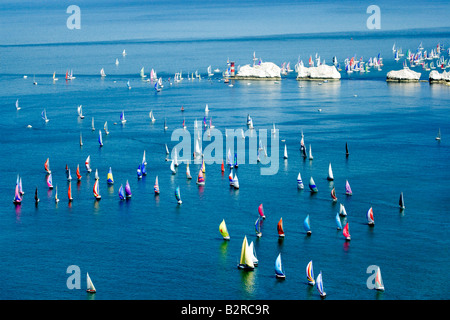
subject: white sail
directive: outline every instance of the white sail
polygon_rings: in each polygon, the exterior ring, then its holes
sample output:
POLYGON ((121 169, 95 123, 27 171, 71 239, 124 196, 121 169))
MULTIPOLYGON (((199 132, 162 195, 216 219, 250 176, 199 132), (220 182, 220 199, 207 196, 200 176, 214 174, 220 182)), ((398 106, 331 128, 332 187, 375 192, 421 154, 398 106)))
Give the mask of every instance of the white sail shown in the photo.
POLYGON ((380 268, 378 266, 375 278, 375 289, 377 290, 384 291, 384 285, 382 280, 380 268))
POLYGON ((88 272, 87 274, 87 291, 90 292, 96 292, 95 286, 94 285, 90 278, 88 272))
POLYGON ((340 206, 339 215, 342 216, 347 216, 346 210, 343 204, 341 202, 340 206))
POLYGON ((309 146, 309 160, 313 160, 313 157, 311 147, 311 143, 309 146))
POLYGON ((334 180, 334 178, 332 170, 331 163, 329 163, 328 173, 327 180, 331 180, 330 181, 334 180))
POLYGON ((287 148, 286 144, 285 143, 284 154, 284 159, 288 159, 287 148))

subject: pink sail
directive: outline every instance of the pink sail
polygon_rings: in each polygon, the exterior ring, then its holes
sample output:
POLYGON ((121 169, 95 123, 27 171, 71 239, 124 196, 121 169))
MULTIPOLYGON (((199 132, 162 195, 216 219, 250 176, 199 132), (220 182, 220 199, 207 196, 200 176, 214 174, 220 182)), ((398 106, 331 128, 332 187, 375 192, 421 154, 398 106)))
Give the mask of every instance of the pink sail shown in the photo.
POLYGON ((350 238, 349 227, 348 223, 347 223, 344 228, 343 230, 343 234, 346 239, 349 239, 350 238))
POLYGON ((263 207, 263 204, 259 204, 261 205, 258 207, 259 216, 260 215, 264 220, 265 218, 263 207))
POLYGON ((346 185, 345 187, 347 196, 348 195, 352 195, 352 191, 349 182, 348 184, 348 180, 346 180, 346 185))

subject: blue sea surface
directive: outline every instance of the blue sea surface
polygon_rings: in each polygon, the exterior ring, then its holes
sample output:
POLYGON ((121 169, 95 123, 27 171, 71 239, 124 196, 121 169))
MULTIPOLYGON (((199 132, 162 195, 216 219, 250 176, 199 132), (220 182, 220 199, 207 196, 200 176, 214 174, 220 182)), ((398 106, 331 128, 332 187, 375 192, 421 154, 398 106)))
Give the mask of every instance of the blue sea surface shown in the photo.
MULTIPOLYGON (((450 86, 443 84, 385 82, 387 71, 401 69, 403 60, 394 61, 392 46, 415 52, 420 43, 429 51, 439 44, 450 47, 450 26, 438 21, 428 28, 364 31, 367 15, 363 7, 361 28, 342 27, 338 30, 319 28, 299 32, 290 26, 299 19, 288 18, 285 25, 255 32, 227 23, 225 29, 223 15, 239 20, 225 3, 210 9, 197 0, 174 12, 180 2, 141 4, 143 2, 82 4, 82 30, 66 29, 66 6, 49 0, 47 8, 13 1, 2 3, 2 25, 9 25, 9 33, 0 44, 0 143, 2 151, 0 182, 0 282, 4 284, 0 299, 80 300, 85 299, 133 299, 320 300, 317 290, 307 284, 305 266, 312 259, 316 276, 322 271, 327 300, 414 300, 445 299, 450 282, 449 227, 450 198, 446 189, 450 174, 450 144, 446 141, 450 130, 450 86), (267 149, 279 155, 279 167, 276 175, 261 175, 262 164, 248 164, 248 158, 239 160, 239 189, 229 188, 228 169, 221 173, 221 163, 206 164, 204 187, 194 182, 201 165, 190 163, 193 180, 186 180, 184 162, 172 176, 166 156, 165 143, 171 150, 179 141, 170 140, 173 130, 182 128, 183 119, 194 140, 194 120, 202 121, 207 103, 215 129, 246 129, 246 116, 251 114, 257 135, 262 130, 279 129, 279 150, 267 149), (383 70, 349 75, 343 72, 341 81, 318 82, 297 81, 294 71, 280 81, 231 81, 233 86, 224 85, 221 73, 208 78, 206 68, 225 70, 227 58, 238 66, 252 63, 253 52, 264 61, 294 63, 319 55, 329 65, 335 55, 342 65, 345 58, 383 56, 383 70), (244 236, 254 243, 259 265, 252 272, 237 269, 244 236), (340 202, 345 205, 352 240, 348 243, 334 225, 340 202), (379 265, 386 291, 380 292, 367 289, 368 266, 379 265), (138 75, 143 66, 147 77, 152 68, 163 78, 164 88, 158 93, 138 75), (97 202, 93 196, 94 172, 87 174, 83 164, 89 154, 92 168, 99 171, 101 200, 97 202), (81 289, 69 289, 67 268, 73 264, 81 269, 81 289), (47 189, 44 162, 49 157, 54 185, 58 185, 59 204, 54 201, 55 190, 47 189), (18 173, 22 179, 25 194, 21 206, 12 203, 18 173), (255 236, 254 225, 261 202, 265 212, 261 239, 255 236), (275 278, 274 263, 280 252, 287 277, 283 282, 275 278), (118 188, 128 180, 133 194, 129 201, 119 201, 118 188), (314 160, 302 159, 299 148, 302 131, 307 148, 311 144, 314 160), (148 175, 138 180, 136 171, 145 149, 148 175), (65 165, 71 169, 73 202, 68 204, 65 165), (225 218, 231 239, 224 242, 219 232, 219 223, 225 218), (107 120, 110 135, 103 134, 104 146, 100 148, 96 138, 107 120), (96 295, 86 294, 86 271, 97 289, 96 295), (279 240, 276 225, 282 217, 286 238, 279 240), (309 214, 313 235, 307 236, 302 223, 309 214), (366 212, 373 207, 375 227, 367 226, 366 212), (308 189, 309 178, 313 176, 319 192, 313 195, 308 189), (403 191, 407 209, 399 211, 398 198, 403 191), (105 178, 111 166, 115 183, 109 187, 105 178), (306 189, 298 191, 296 180, 300 171, 306 189), (173 191, 179 186, 183 205, 177 205, 173 191), (328 164, 332 164, 335 181, 327 181, 328 164), (158 175, 161 194, 154 196, 153 185, 158 175), (345 180, 349 181, 354 195, 345 196, 345 180), (186 75, 198 71, 203 79, 188 80, 186 75), (64 81, 66 70, 73 70, 75 80, 64 81), (181 70, 184 81, 168 83, 181 70), (75 181, 76 165, 80 166, 82 182, 75 181), (335 186, 338 202, 331 202, 330 191, 335 186), (36 207, 33 199, 36 186, 41 200, 36 207), (81 104, 85 117, 82 121, 75 110, 81 104), (116 25, 111 17, 122 17, 123 28, 116 25), (145 29, 147 19, 153 21, 158 28, 145 29), (50 121, 46 123, 39 116, 45 108, 50 121), (35 34, 26 31, 34 21, 42 21, 35 24, 35 34), (152 109, 157 122, 151 124, 148 114, 152 109), (284 139, 289 157, 283 160, 284 139), (120 124, 122 109, 128 121, 120 124), (440 128, 443 141, 434 140, 440 128), (100 68, 105 68, 106 78, 100 78, 100 68), (345 156, 345 143, 349 143, 349 157, 345 156), (202 20, 200 26, 186 20, 202 20), (60 80, 52 82, 53 71, 60 80), (96 130, 90 129, 93 116, 96 130), (21 110, 14 108, 18 98, 21 110), (167 118, 168 131, 162 127, 167 118), (192 9, 192 16, 182 14, 192 9), (128 19, 139 14, 142 19, 128 19), (79 146, 80 132, 84 145, 79 146)), ((255 12, 264 13, 277 8, 289 16, 292 3, 284 2, 276 6, 263 2, 255 12)), ((332 18, 350 10, 349 3, 326 12, 332 18)), ((257 8, 249 2, 229 3, 245 11, 257 8)), ((447 2, 436 2, 429 10, 449 9, 447 2)), ((310 4, 312 12, 319 11, 331 3, 310 4)), ((429 72, 414 67, 427 81, 429 72)), ((411 6, 413 13, 422 18, 417 6, 411 6)), ((309 8, 296 3, 296 10, 309 8)), ((248 22, 261 20, 258 14, 248 22)), ((203 140, 203 149, 211 142, 203 140)))

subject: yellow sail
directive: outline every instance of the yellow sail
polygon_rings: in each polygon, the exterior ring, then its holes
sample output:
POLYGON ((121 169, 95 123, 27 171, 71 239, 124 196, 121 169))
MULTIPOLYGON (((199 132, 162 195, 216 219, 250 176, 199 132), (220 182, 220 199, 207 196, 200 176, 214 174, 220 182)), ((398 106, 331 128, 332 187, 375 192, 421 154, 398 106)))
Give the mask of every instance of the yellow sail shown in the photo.
POLYGON ((229 240, 230 238, 226 225, 224 219, 219 226, 219 230, 221 234, 225 240, 229 240))
POLYGON ((239 266, 243 268, 247 268, 254 269, 253 257, 252 253, 248 250, 248 245, 246 236, 245 235, 243 242, 241 252, 240 262, 239 266))

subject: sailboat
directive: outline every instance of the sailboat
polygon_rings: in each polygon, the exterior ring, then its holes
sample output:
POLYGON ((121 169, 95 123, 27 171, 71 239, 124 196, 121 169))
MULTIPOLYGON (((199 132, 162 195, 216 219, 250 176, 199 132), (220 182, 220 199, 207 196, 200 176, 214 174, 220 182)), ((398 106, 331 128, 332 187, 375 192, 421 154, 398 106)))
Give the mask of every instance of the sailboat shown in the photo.
POLYGON ((90 278, 88 272, 87 275, 87 290, 85 290, 89 293, 96 293, 96 290, 93 283, 90 278))
POLYGON ((380 268, 378 267, 376 272, 375 281, 374 289, 381 291, 383 291, 385 290, 384 285, 382 280, 380 268))
POLYGON ((346 141, 346 147, 345 145, 346 151, 346 157, 350 156, 349 155, 348 145, 346 141))
POLYGON ((130 185, 127 179, 125 186, 125 193, 126 199, 130 199, 132 196, 130 185))
POLYGON ((304 185, 302 181, 300 172, 299 171, 297 178, 297 188, 300 189, 304 189, 304 185))
POLYGON ((138 168, 137 169, 137 175, 138 179, 141 179, 143 175, 142 168, 142 164, 139 164, 138 168))
POLYGON ((91 123, 91 127, 92 131, 95 131, 94 121, 94 117, 92 117, 91 123))
POLYGON ((370 208, 367 212, 366 215, 367 221, 369 226, 374 226, 374 221, 373 210, 371 206, 370 208))
POLYGON ((85 165, 87 172, 91 172, 92 170, 90 166, 90 156, 89 154, 85 161, 85 165))
POLYGON ((340 206, 339 215, 342 216, 347 216, 346 210, 343 204, 341 202, 340 206))
POLYGON ((233 164, 231 156, 231 151, 232 150, 228 149, 227 159, 228 165, 231 167, 229 168, 233 168, 233 164))
POLYGON ((234 175, 233 181, 233 185, 235 189, 239 189, 239 183, 238 178, 236 172, 234 175))
POLYGON ((313 157, 311 149, 311 143, 309 146, 309 157, 308 155, 309 159, 309 160, 313 160, 313 157))
POLYGON ((49 159, 48 157, 44 164, 45 172, 46 170, 47 174, 51 174, 49 159))
POLYGON ((68 188, 68 201, 71 202, 73 201, 72 193, 71 188, 71 183, 69 183, 68 188))
POLYGON ((284 238, 285 236, 283 228, 283 222, 281 217, 277 225, 277 228, 278 234, 280 238, 284 238))
POLYGON ((35 79, 35 75, 33 75, 33 85, 37 85, 38 84, 35 79))
POLYGON ((317 193, 318 191, 318 190, 313 179, 313 177, 310 178, 309 187, 312 193, 317 193))
POLYGON ((54 71, 53 75, 52 79, 54 80, 52 81, 58 81, 58 78, 56 78, 56 74, 54 71))
POLYGON ((67 181, 71 181, 72 179, 71 172, 69 168, 67 171, 67 181))
POLYGON ((113 180, 112 170, 110 166, 107 176, 107 184, 111 185, 114 184, 114 178, 113 180))
POLYGON ((302 130, 301 137, 300 145, 300 149, 302 156, 302 157, 306 159, 307 156, 306 151, 305 145, 304 142, 304 135, 302 130))
POLYGON ((19 106, 19 99, 17 99, 15 104, 16 108, 16 110, 20 110, 22 108, 20 107, 19 106))
POLYGON ((311 235, 312 231, 311 233, 310 222, 310 220, 309 215, 307 215, 303 223, 304 228, 307 233, 307 235, 311 235))
POLYGON ((121 122, 122 124, 126 123, 127 120, 125 118, 124 112, 123 110, 120 116, 121 122))
POLYGON ((352 195, 352 191, 349 183, 347 179, 346 181, 345 189, 346 191, 346 195, 352 195))
POLYGON ((50 173, 48 176, 47 174, 46 181, 47 185, 49 189, 53 189, 52 180, 52 176, 50 173))
POLYGON ((182 204, 181 196, 180 191, 180 190, 179 186, 178 186, 175 191, 175 197, 177 201, 178 204, 182 204))
POLYGON ((259 214, 262 219, 266 219, 265 218, 263 207, 263 204, 261 203, 258 208, 258 210, 259 214))
POLYGON ((58 189, 56 184, 55 191, 55 203, 58 203, 60 201, 58 197, 58 189))
POLYGON ((77 165, 76 176, 77 174, 77 180, 80 181, 81 181, 82 176, 81 176, 79 168, 79 165, 77 165))
POLYGON ((253 241, 249 243, 248 250, 251 254, 254 267, 257 267, 258 265, 258 260, 256 256, 256 253, 254 248, 253 241))
POLYGON ((224 240, 230 240, 229 232, 228 232, 225 221, 224 219, 220 224, 219 227, 219 231, 222 236, 224 240))
POLYGON ((336 213, 335 219, 337 227, 337 230, 341 230, 342 228, 341 219, 340 221, 339 213, 336 213))
POLYGON ((106 136, 107 135, 109 134, 108 128, 107 121, 105 121, 103 128, 105 132, 106 136))
POLYGON ((231 168, 230 171, 228 178, 229 178, 229 182, 230 186, 234 186, 233 177, 233 172, 231 168))
POLYGON ((275 272, 276 278, 283 279, 285 279, 285 274, 282 265, 281 254, 280 252, 276 259, 275 264, 275 272))
POLYGON ((164 130, 167 130, 168 128, 166 120, 166 117, 164 120, 164 130))
POLYGON ((187 179, 192 179, 192 177, 190 173, 189 165, 189 161, 187 161, 186 164, 186 173, 187 179))
POLYGON ((106 76, 104 69, 105 68, 101 68, 100 73, 100 74, 102 78, 106 76))
POLYGON ((253 260, 252 258, 252 254, 248 249, 247 239, 245 235, 244 238, 241 249, 241 253, 239 262, 238 267, 240 269, 253 270, 254 268, 253 260))
POLYGON ((208 114, 209 110, 208 104, 206 104, 205 109, 205 114, 208 114))
POLYGON ((235 153, 234 156, 234 167, 237 168, 238 168, 237 155, 237 153, 235 153))
POLYGON ((99 180, 98 169, 96 169, 95 174, 95 180, 99 180))
POLYGON ((286 144, 285 143, 284 152, 284 159, 288 159, 287 148, 286 144))
POLYGON ((261 217, 258 217, 255 223, 255 232, 257 237, 260 238, 262 236, 261 227, 261 217))
POLYGON ((400 209, 403 209, 401 210, 405 209, 404 199, 403 196, 403 192, 401 192, 399 200, 399 205, 400 209))
POLYGON ((34 195, 35 201, 36 206, 37 204, 40 200, 38 196, 38 189, 36 186, 35 193, 35 197, 34 195))
POLYGON ((116 66, 119 65, 119 61, 116 57, 115 64, 116 66))
POLYGON ((46 110, 44 109, 41 114, 41 118, 45 121, 46 124, 49 120, 47 117, 46 110))
POLYGON ((435 139, 435 140, 440 141, 441 139, 441 132, 439 127, 438 132, 438 133, 435 139))
POLYGON ((77 108, 78 116, 79 114, 80 119, 84 119, 84 116, 82 112, 82 105, 79 105, 77 108))
POLYGON ((329 163, 328 173, 327 180, 329 181, 333 181, 334 179, 334 178, 332 170, 331 163, 329 163))
POLYGON ((149 114, 149 118, 150 118, 152 123, 154 123, 156 120, 153 114, 152 109, 149 114))
POLYGON ((225 173, 224 162, 222 159, 221 170, 222 174, 224 171, 225 173))
POLYGON ((336 196, 335 189, 333 186, 333 190, 332 188, 331 193, 332 201, 335 202, 338 200, 336 196))
POLYGON ((173 158, 170 165, 170 169, 172 172, 172 174, 176 174, 175 163, 174 164, 174 160, 173 158))
POLYGON ((323 284, 322 274, 321 270, 318 276, 317 275, 316 283, 317 285, 317 289, 322 299, 323 298, 326 296, 326 292, 324 291, 323 284))
POLYGON ((203 172, 200 168, 197 179, 197 184, 200 185, 205 185, 205 181, 204 179, 203 172))
POLYGON ((350 241, 351 239, 351 237, 349 231, 349 223, 347 222, 348 223, 344 226, 343 233, 343 234, 345 238, 345 240, 350 241))
POLYGON ((158 178, 158 176, 156 176, 154 188, 154 191, 155 195, 158 195, 160 192, 158 178))
POLYGON ((99 131, 99 134, 98 141, 101 148, 103 146, 102 133, 100 129, 99 131))
POLYGON ((120 200, 124 200, 125 199, 125 195, 123 186, 122 183, 118 191, 118 195, 120 200))
POLYGON ((99 180, 97 179, 96 178, 93 189, 94 197, 97 199, 95 200, 100 200, 101 198, 101 196, 99 192, 99 180))
POLYGON ((148 76, 146 76, 144 71, 144 67, 142 67, 140 71, 140 74, 141 78, 145 78, 148 76))
POLYGON ((309 285, 314 286, 315 284, 313 268, 313 266, 312 259, 307 265, 306 269, 306 273, 307 279, 309 285))
POLYGON ((80 134, 79 143, 80 147, 83 146, 82 135, 81 131, 80 134))
POLYGON ((14 204, 17 205, 21 204, 22 200, 22 197, 19 190, 19 185, 20 184, 16 183, 15 191, 15 195, 13 201, 14 204))

